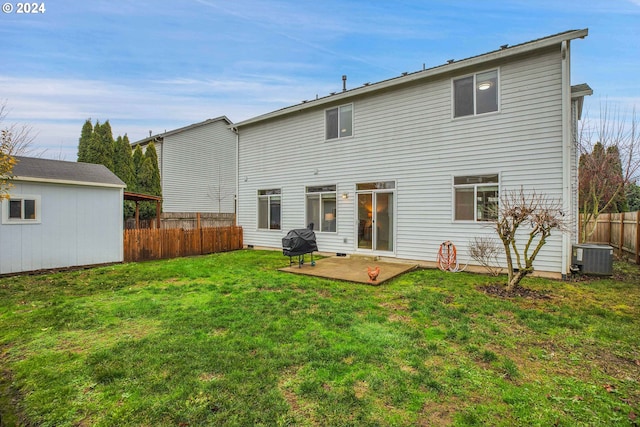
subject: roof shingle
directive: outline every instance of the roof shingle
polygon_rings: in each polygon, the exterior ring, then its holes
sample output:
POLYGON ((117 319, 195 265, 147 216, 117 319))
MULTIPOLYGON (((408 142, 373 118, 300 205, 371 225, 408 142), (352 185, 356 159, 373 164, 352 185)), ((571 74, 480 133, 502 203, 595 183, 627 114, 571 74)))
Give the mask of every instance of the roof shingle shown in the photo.
POLYGON ((125 183, 119 179, 116 175, 103 165, 36 158, 15 156, 17 163, 13 169, 13 174, 16 179, 23 178, 27 178, 88 183, 94 183, 100 185, 125 186, 125 183))

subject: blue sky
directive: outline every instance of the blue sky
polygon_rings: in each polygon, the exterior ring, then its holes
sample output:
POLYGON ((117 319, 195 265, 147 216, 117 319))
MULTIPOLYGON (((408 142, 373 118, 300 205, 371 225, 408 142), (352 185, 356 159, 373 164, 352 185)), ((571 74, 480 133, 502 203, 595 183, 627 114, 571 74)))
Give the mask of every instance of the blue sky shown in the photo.
POLYGON ((0 101, 6 102, 9 113, 6 122, 31 125, 36 136, 33 147, 46 150, 44 157, 75 160, 81 127, 86 119, 110 121, 115 136, 127 134, 132 142, 154 134, 225 115, 235 122, 342 89, 341 75, 346 74, 350 88, 430 67, 495 50, 502 44, 514 45, 572 29, 589 28, 589 37, 572 42, 572 84, 587 82, 595 91, 585 104, 589 115, 597 115, 601 103, 606 102, 625 112, 640 104, 640 0, 515 0, 511 1, 379 0, 181 0, 94 0, 88 1, 44 0, 44 14, 16 14, 17 2, 9 0, 14 10, 10 13, 0 13, 0 101))

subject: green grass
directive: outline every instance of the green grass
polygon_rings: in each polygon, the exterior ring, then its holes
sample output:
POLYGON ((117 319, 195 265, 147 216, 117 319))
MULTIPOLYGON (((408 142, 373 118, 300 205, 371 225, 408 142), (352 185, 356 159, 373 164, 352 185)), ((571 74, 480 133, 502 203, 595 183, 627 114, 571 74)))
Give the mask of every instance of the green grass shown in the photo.
POLYGON ((640 273, 637 266, 617 265, 615 278, 572 282, 527 278, 523 285, 549 293, 550 300, 502 299, 480 292, 479 287, 505 278, 419 269, 377 288, 278 272, 289 261, 279 253, 249 250, 208 256, 114 266, 74 272, 0 279, 0 411, 4 425, 47 426, 189 426, 212 425, 245 426, 409 426, 424 425, 563 426, 638 425, 640 413, 640 273))

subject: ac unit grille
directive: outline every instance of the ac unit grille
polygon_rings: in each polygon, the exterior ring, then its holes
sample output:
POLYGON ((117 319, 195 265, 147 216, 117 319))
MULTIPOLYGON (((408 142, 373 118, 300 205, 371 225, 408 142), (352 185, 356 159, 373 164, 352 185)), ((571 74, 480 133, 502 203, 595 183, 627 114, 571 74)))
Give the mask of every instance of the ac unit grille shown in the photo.
POLYGON ((575 244, 572 249, 572 265, 577 267, 582 274, 593 275, 602 275, 609 276, 613 274, 613 249, 610 245, 587 244, 575 244))

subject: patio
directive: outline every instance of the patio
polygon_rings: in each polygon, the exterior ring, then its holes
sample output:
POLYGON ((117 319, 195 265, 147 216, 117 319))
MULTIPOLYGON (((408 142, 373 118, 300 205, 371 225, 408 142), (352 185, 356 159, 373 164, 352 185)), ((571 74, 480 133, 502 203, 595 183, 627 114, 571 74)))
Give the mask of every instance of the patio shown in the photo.
POLYGON ((306 255, 303 264, 299 266, 297 262, 297 257, 293 257, 294 264, 278 270, 282 271, 297 274, 307 275, 371 285, 380 285, 389 280, 416 268, 417 264, 412 264, 388 261, 380 261, 369 257, 353 256, 344 257, 334 256, 319 259, 315 259, 315 266, 311 266, 311 259, 309 255, 306 255), (380 271, 378 276, 375 281, 369 282, 368 267, 372 268, 379 267, 380 271))

